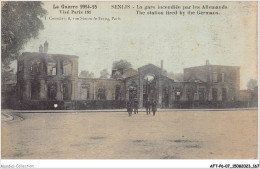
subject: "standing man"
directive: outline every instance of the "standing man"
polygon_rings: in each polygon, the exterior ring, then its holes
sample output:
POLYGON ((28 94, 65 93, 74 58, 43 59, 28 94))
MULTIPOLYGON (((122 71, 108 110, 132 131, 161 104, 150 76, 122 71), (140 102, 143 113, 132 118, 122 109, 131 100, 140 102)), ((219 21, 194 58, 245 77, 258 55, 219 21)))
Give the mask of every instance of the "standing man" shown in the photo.
POLYGON ((130 117, 132 114, 132 103, 129 101, 128 100, 126 107, 127 107, 127 111, 130 117))
POLYGON ((149 100, 147 100, 145 104, 145 108, 146 108, 147 115, 150 114, 150 109, 151 105, 149 100))
POLYGON ((153 115, 154 117, 157 110, 157 102, 155 101, 153 101, 152 106, 153 115))
POLYGON ((134 103, 134 113, 137 114, 138 114, 138 110, 139 104, 137 98, 135 98, 134 103))

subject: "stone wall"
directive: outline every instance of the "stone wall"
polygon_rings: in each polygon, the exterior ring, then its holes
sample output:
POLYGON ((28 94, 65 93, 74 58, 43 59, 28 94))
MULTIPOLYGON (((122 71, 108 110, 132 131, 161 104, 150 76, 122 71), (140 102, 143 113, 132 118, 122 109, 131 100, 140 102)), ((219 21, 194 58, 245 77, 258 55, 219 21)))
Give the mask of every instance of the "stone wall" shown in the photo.
POLYGON ((85 78, 79 78, 78 81, 78 92, 77 99, 82 100, 117 100, 115 99, 121 100, 125 100, 125 96, 126 92, 125 89, 125 85, 124 81, 120 80, 110 79, 105 79, 85 78), (120 93, 116 93, 116 89, 118 88, 119 89, 118 92, 120 93), (116 97, 116 94, 118 94, 118 97, 116 97), (104 93, 104 98, 103 96, 104 93), (102 97, 101 95, 102 93, 102 97))

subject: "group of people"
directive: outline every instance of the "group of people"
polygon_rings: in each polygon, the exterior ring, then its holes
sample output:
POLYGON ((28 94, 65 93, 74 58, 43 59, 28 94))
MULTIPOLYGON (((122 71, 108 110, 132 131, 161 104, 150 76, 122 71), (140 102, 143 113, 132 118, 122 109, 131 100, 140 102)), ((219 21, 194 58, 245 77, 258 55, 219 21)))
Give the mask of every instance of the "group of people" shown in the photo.
POLYGON ((135 101, 128 101, 126 105, 127 111, 129 115, 129 117, 130 115, 131 117, 133 110, 135 114, 138 114, 138 110, 139 104, 137 99, 133 100, 135 101))
POLYGON ((155 114, 157 110, 157 102, 155 101, 150 102, 148 99, 145 103, 145 105, 144 105, 146 109, 147 115, 150 114, 151 108, 152 107, 153 116, 155 116, 155 114))
MULTIPOLYGON (((128 101, 126 104, 127 111, 130 117, 131 115, 132 117, 133 110, 135 114, 138 114, 139 103, 137 99, 132 100, 134 101, 128 101)), ((147 102, 146 100, 144 107, 145 105, 147 115, 150 114, 151 110, 152 107, 152 109, 153 115, 154 117, 157 110, 157 102, 155 101, 150 102, 148 99, 147 102)))

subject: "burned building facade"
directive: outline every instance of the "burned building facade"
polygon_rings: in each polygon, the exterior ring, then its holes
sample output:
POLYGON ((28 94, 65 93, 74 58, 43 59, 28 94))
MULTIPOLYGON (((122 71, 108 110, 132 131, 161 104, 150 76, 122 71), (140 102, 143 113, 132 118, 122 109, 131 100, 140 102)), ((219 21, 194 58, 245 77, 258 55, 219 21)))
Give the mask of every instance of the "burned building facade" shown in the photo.
POLYGON ((196 81, 205 83, 205 88, 203 89, 205 94, 205 99, 209 101, 235 101, 239 100, 240 82, 240 67, 236 66, 209 65, 209 61, 206 61, 206 65, 196 67, 186 68, 184 70, 184 81, 189 82, 196 82, 196 81))
POLYGON ((201 104, 211 102, 225 102, 235 101, 239 99, 240 79, 240 67, 230 66, 210 65, 207 61, 206 65, 184 69, 184 81, 176 81, 168 77, 166 72, 163 68, 163 60, 160 67, 150 64, 140 67, 137 71, 133 70, 124 72, 121 69, 118 73, 114 69, 111 77, 121 77, 118 79, 88 79, 80 78, 78 85, 78 99, 83 100, 87 99, 92 100, 118 100, 119 97, 121 100, 130 101, 136 99, 139 101, 139 106, 143 107, 147 101, 156 101, 159 107, 166 108, 174 108, 178 104, 182 102, 197 102, 201 104))
POLYGON ((192 82, 175 81, 167 76, 167 72, 163 68, 163 61, 161 61, 161 67, 158 67, 152 64, 149 64, 142 67, 138 68, 138 74, 134 76, 129 77, 125 79, 126 89, 126 99, 129 100, 136 98, 139 100, 139 104, 141 107, 145 105, 146 101, 156 101, 159 107, 164 108, 173 108, 177 104, 184 101, 193 101, 198 100, 205 101, 204 93, 197 95, 201 90, 205 88, 206 84, 200 81, 192 82))
POLYGON ((146 101, 156 101, 160 106, 165 107, 169 107, 172 102, 173 98, 172 94, 173 90, 174 80, 167 77, 163 70, 163 69, 162 65, 161 68, 156 66, 152 64, 149 64, 138 68, 138 74, 132 76, 125 79, 126 91, 126 98, 127 100, 131 100, 135 98, 139 100, 139 104, 142 108, 145 105, 146 101))
POLYGON ((76 93, 77 89, 78 75, 78 56, 55 54, 47 54, 47 44, 45 43, 45 47, 44 51, 40 46, 40 53, 36 52, 31 53, 27 52, 23 53, 19 58, 17 64, 17 86, 18 96, 19 100, 73 100, 77 98, 76 93))
POLYGON ((78 77, 78 56, 57 54, 48 54, 48 43, 46 42, 44 46, 40 46, 39 51, 31 53, 26 52, 18 59, 17 78, 17 88, 19 100, 36 101, 63 101, 72 105, 70 107, 78 108, 75 105, 84 103, 83 107, 87 104, 97 103, 102 104, 106 102, 110 104, 122 103, 121 107, 124 107, 125 101, 131 101, 135 99, 139 100, 139 106, 143 107, 147 101, 156 101, 161 108, 178 108, 178 104, 182 102, 196 102, 200 103, 213 102, 227 102, 239 100, 240 80, 240 68, 235 66, 230 66, 210 65, 208 61, 202 66, 193 67, 184 69, 183 81, 177 81, 169 77, 167 73, 163 68, 163 60, 160 67, 150 64, 141 67, 137 70, 131 69, 125 71, 121 70, 113 70, 111 78, 107 79, 97 78, 88 78, 78 77))
POLYGON ((123 80, 110 79, 90 78, 78 78, 78 100, 115 100, 120 101, 125 100, 125 84, 123 80))

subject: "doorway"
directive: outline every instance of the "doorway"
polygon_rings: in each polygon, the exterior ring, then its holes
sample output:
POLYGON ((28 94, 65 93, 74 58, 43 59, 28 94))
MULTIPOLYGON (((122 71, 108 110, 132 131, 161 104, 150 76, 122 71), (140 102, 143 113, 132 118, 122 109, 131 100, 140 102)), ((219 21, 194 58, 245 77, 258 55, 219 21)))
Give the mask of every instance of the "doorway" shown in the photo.
POLYGON ((145 105, 147 101, 153 102, 151 101, 157 101, 157 90, 156 83, 157 85, 155 75, 149 74, 144 77, 143 84, 143 105, 145 105))

